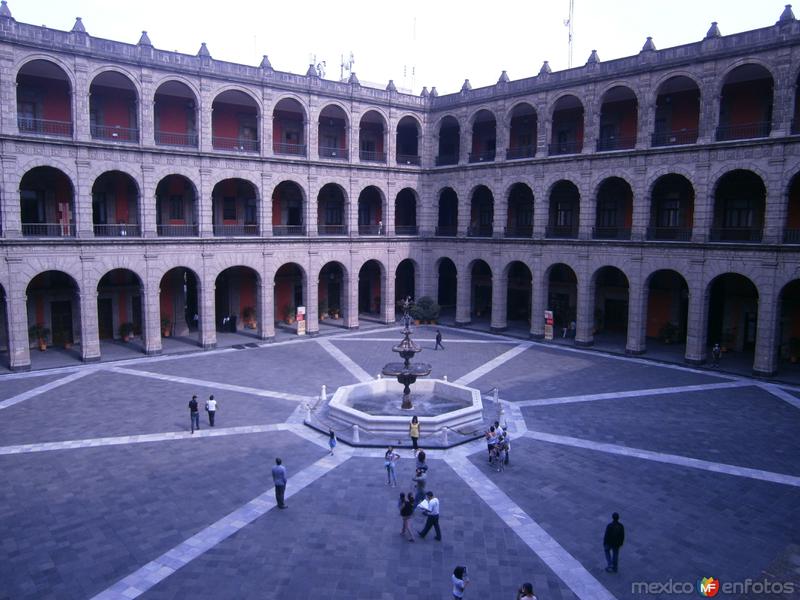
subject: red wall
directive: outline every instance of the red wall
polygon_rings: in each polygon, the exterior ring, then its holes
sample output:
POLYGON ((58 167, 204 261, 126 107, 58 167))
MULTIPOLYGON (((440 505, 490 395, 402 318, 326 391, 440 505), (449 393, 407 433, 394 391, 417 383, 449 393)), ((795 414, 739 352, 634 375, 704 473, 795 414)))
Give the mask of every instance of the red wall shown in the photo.
POLYGON ((789 201, 787 217, 787 228, 796 229, 800 229, 800 184, 795 183, 792 187, 789 194, 789 201))
POLYGON ((185 134, 189 133, 189 122, 187 116, 188 112, 187 105, 190 101, 189 99, 159 94, 157 97, 157 112, 159 119, 159 126, 160 131, 170 133, 185 134))
POLYGON ((671 313, 672 295, 669 290, 650 290, 648 301, 646 336, 654 338, 658 337, 662 327, 671 320, 671 313))
MULTIPOLYGON (((169 196, 176 195, 180 195, 185 196, 188 191, 187 188, 187 184, 185 180, 179 177, 171 177, 168 186, 166 202, 169 203, 169 196)), ((169 224, 186 224, 185 216, 187 211, 192 209, 188 206, 184 206, 184 219, 169 219, 169 224)), ((161 209, 166 211, 167 215, 169 214, 168 204, 161 209)))
POLYGON ((286 306, 290 304, 294 304, 294 282, 290 280, 277 279, 275 285, 275 319, 281 321, 285 320, 287 316, 286 306))
POLYGON ((124 90, 99 86, 92 86, 92 95, 97 96, 98 104, 101 108, 102 112, 102 125, 111 127, 120 126, 118 127, 128 128, 132 126, 131 119, 131 108, 134 106, 135 98, 134 94, 128 90, 124 90))
POLYGON ((746 82, 726 85, 723 89, 723 94, 726 98, 725 102, 728 108, 729 120, 729 125, 733 126, 761 122, 766 118, 768 103, 771 99, 770 82, 758 82, 746 82))
POLYGON ((71 97, 68 82, 45 78, 36 77, 32 76, 20 75, 17 80, 21 86, 28 87, 33 87, 43 90, 42 105, 42 113, 41 118, 48 120, 53 120, 67 122, 72 122, 71 111, 71 97))
POLYGON ((115 197, 116 201, 115 210, 117 223, 131 223, 129 211, 129 203, 130 199, 128 195, 130 189, 122 177, 117 177, 115 180, 115 197))
POLYGON ((255 277, 248 274, 240 277, 239 293, 240 302, 239 311, 240 316, 245 308, 248 307, 256 308, 256 284, 255 277))
POLYGON ((237 107, 228 104, 220 103, 215 103, 213 109, 212 135, 218 137, 237 138, 239 134, 239 120, 237 107))
POLYGON ((697 91, 691 90, 677 93, 671 95, 671 132, 677 132, 683 130, 697 130, 699 126, 699 104, 697 91))

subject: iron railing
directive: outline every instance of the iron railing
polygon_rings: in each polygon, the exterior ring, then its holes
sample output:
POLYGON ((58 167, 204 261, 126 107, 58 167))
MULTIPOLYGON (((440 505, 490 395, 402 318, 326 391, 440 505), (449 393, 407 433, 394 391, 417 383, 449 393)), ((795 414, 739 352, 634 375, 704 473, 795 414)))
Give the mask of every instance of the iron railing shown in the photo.
POLYGON ((786 228, 784 231, 784 243, 791 244, 800 244, 800 229, 786 228))
POLYGON ((632 136, 627 136, 625 137, 611 137, 598 139, 596 148, 597 152, 631 149, 635 148, 636 138, 632 136))
POLYGON ((490 225, 478 225, 476 226, 469 226, 467 230, 467 237, 492 237, 493 233, 493 227, 490 225))
POLYGON ((306 156, 306 144, 293 144, 278 142, 273 142, 273 152, 276 154, 302 156, 306 156))
POLYGON ((369 162, 373 162, 386 163, 386 152, 382 152, 363 150, 359 150, 359 157, 361 161, 369 162))
POLYGON ((578 231, 576 227, 570 226, 546 226, 545 237, 557 239, 570 239, 577 238, 578 231))
POLYGON ((272 230, 273 236, 306 236, 306 230, 305 225, 273 225, 272 230))
POLYGON ((402 236, 415 236, 419 234, 419 230, 418 226, 414 225, 395 225, 395 235, 402 236))
POLYGON ((213 232, 214 236, 223 237, 254 236, 259 236, 259 226, 256 224, 213 224, 213 232))
POLYGON ((698 136, 698 129, 683 129, 679 131, 663 132, 653 133, 651 137, 651 146, 655 147, 677 145, 696 144, 698 136))
POLYGON ((495 150, 485 150, 487 151, 475 152, 470 152, 468 159, 470 163, 485 162, 490 162, 495 160, 496 152, 495 150))
POLYGON ((435 160, 435 166, 457 165, 459 161, 458 155, 438 155, 435 160))
POLYGON ((258 140, 212 136, 212 145, 215 150, 222 150, 239 152, 258 153, 260 150, 260 144, 258 140))
POLYGON ((622 227, 593 227, 592 234, 593 239, 627 240, 631 240, 631 229, 622 227))
POLYGON ((348 149, 344 148, 332 147, 319 146, 318 151, 320 158, 326 158, 340 160, 348 160, 348 149))
POLYGON ((157 235, 160 237, 196 237, 199 233, 199 229, 197 224, 157 224, 157 235))
POLYGON ((335 236, 347 235, 347 226, 341 224, 337 225, 333 224, 318 224, 318 235, 337 235, 335 236))
POLYGON ((372 235, 372 236, 385 234, 385 227, 381 224, 359 224, 358 229, 359 235, 372 235))
POLYGON ((535 155, 535 146, 531 145, 527 145, 525 146, 511 147, 507 149, 506 154, 506 159, 510 160, 534 157, 535 155))
POLYGON ((66 121, 50 120, 18 116, 18 128, 20 133, 25 133, 66 137, 72 137, 73 133, 73 125, 71 121, 66 121))
POLYGON ((519 226, 510 226, 506 227, 504 233, 504 237, 509 238, 528 238, 532 237, 533 229, 532 225, 525 225, 519 226))
POLYGON ((757 243, 761 242, 763 233, 761 229, 749 227, 741 228, 724 228, 712 228, 710 231, 710 241, 715 242, 734 242, 757 243))
POLYGON ((771 123, 767 121, 737 125, 723 126, 718 126, 716 132, 716 141, 723 141, 764 137, 768 137, 771 129, 771 123))
POLYGON ((457 236, 457 225, 449 225, 441 226, 441 225, 436 227, 435 232, 436 237, 453 237, 457 236))
POLYGON ((22 223, 22 235, 28 237, 75 237, 75 223, 22 223))
POLYGON ((160 131, 155 131, 154 136, 156 145, 168 146, 191 147, 198 147, 198 135, 195 133, 180 133, 160 131))
POLYGON ((412 155, 398 154, 397 157, 397 164, 406 165, 421 165, 421 160, 420 156, 416 155, 412 155))
POLYGON ((139 237, 141 234, 141 230, 139 224, 94 224, 94 235, 97 237, 139 237))
POLYGON ((109 140, 112 141, 137 143, 139 140, 139 128, 126 128, 119 126, 107 126, 93 125, 91 128, 91 134, 93 139, 109 140))
POLYGON ((582 142, 576 140, 572 141, 568 141, 548 144, 548 154, 552 156, 558 155, 573 154, 580 153, 582 150, 582 142))
POLYGON ((692 228, 680 227, 649 227, 646 233, 647 240, 672 241, 689 241, 691 238, 692 228))

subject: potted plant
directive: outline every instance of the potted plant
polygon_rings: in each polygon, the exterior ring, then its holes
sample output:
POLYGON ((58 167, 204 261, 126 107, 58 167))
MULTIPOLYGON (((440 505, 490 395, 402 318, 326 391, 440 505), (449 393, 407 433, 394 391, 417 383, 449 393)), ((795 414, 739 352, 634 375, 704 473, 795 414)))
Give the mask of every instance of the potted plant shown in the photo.
POLYGON ((171 320, 167 317, 162 317, 161 322, 161 329, 163 337, 169 337, 171 332, 171 320))
POLYGON ((29 328, 29 335, 31 339, 35 339, 37 341, 38 349, 41 351, 45 351, 47 347, 47 338, 50 334, 50 329, 46 327, 41 323, 37 323, 29 328))
POLYGON ((119 328, 119 332, 120 336, 124 342, 129 342, 133 335, 133 323, 129 322, 125 322, 120 324, 119 328))
POLYGON ((337 319, 337 321, 340 317, 340 308, 338 307, 332 307, 330 310, 330 315, 332 319, 337 319))
POLYGON ((678 333, 678 328, 675 324, 670 322, 666 322, 660 329, 659 336, 665 344, 670 344, 677 341, 678 333))
POLYGON ((440 315, 441 307, 431 297, 423 296, 416 301, 414 306, 415 310, 411 316, 424 322, 429 323, 436 323, 440 315))
POLYGON ((285 306, 285 322, 290 325, 295 322, 296 314, 296 307, 290 303, 285 306))
POLYGON ((328 315, 329 308, 326 300, 320 300, 318 307, 318 311, 319 319, 322 320, 326 319, 328 315))
POLYGON ((248 306, 243 308, 242 313, 242 318, 245 329, 256 329, 256 315, 255 310, 252 306, 248 306))

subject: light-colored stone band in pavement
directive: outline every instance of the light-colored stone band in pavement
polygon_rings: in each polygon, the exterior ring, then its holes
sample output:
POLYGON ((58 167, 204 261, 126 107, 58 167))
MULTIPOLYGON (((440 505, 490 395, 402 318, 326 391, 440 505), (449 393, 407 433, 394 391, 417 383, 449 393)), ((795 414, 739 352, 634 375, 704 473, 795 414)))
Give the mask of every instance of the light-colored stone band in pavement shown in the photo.
POLYGON ((536 431, 528 431, 525 436, 536 440, 623 456, 697 469, 796 487, 800 487, 800 477, 756 469, 721 463, 717 463, 689 457, 652 451, 572 437, 536 431))
POLYGON ((465 457, 453 457, 445 459, 453 469, 470 487, 572 591, 581 600, 612 600, 616 598, 570 554, 520 507, 465 457))
POLYGON ((669 387, 663 388, 640 389, 625 391, 583 395, 538 399, 521 401, 514 403, 520 407, 529 407, 576 403, 637 397, 704 391, 751 386, 754 382, 738 381, 669 387))
POLYGON ((769 393, 797 408, 800 408, 800 398, 799 398, 775 385, 771 384, 763 384, 759 386, 769 393))
MULTIPOLYGON (((93 600, 130 600, 138 597, 176 571, 248 525, 276 506, 274 488, 270 488, 246 504, 235 510, 100 593, 93 597, 93 600)), ((285 496, 288 500, 295 494, 349 459, 349 453, 341 452, 333 456, 326 456, 289 478, 285 496)))
POLYGON ((4 409, 49 391, 56 388, 74 381, 97 371, 95 367, 74 372, 62 378, 42 385, 12 397, 0 402, 0 409, 4 409))
POLYGON ((346 354, 336 347, 328 339, 316 339, 317 343, 337 361, 360 382, 365 382, 374 380, 374 376, 369 374, 346 354))
MULTIPOLYGON (((511 339, 483 340, 467 339, 445 339, 446 344, 497 344, 516 345, 520 343, 519 340, 511 339)), ((396 344, 400 341, 397 337, 391 338, 388 337, 384 338, 346 338, 342 336, 330 339, 357 342, 386 342, 396 344)), ((414 337, 413 340, 418 343, 426 343, 435 344, 435 338, 426 338, 414 337)))
POLYGON ((263 397, 275 398, 297 402, 302 402, 315 399, 310 396, 299 395, 250 387, 176 376, 168 375, 146 371, 116 367, 109 367, 109 371, 146 378, 154 379, 193 386, 210 388, 220 390, 232 391, 242 393, 263 397))
POLYGON ((524 342, 498 356, 456 380, 455 383, 462 385, 468 385, 483 376, 512 359, 531 347, 531 343, 524 342))

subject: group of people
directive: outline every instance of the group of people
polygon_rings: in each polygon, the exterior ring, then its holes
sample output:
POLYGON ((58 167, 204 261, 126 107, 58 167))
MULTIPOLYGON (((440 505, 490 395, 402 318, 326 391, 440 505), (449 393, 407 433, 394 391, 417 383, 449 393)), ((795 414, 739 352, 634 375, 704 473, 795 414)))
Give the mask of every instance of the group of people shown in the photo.
MULTIPOLYGON (((470 581, 467 575, 467 566, 456 566, 451 577, 452 589, 453 599, 460 600, 464 598, 466 589, 470 581)), ((537 600, 531 583, 527 582, 521 585, 517 591, 516 600, 537 600)))
MULTIPOLYGON (((190 412, 190 422, 191 434, 200 429, 199 416, 199 406, 197 400, 197 395, 193 395, 188 405, 190 412)), ((207 414, 209 426, 214 427, 215 425, 215 416, 218 409, 218 404, 213 394, 205 401, 205 410, 207 414)))
POLYGON ((499 422, 495 421, 493 425, 486 431, 485 435, 487 446, 489 464, 493 466, 498 472, 502 471, 509 465, 510 443, 509 436, 506 429, 500 426, 499 422))

